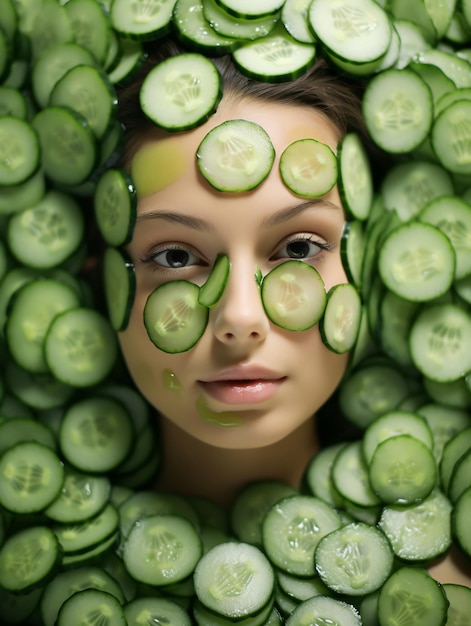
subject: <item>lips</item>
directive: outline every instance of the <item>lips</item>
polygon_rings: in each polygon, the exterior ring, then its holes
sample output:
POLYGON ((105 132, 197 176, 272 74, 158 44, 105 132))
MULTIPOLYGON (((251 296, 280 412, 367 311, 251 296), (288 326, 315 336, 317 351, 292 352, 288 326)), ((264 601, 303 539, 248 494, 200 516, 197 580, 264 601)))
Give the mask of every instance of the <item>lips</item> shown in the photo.
POLYGON ((223 370, 207 380, 200 380, 199 383, 205 393, 215 400, 222 403, 231 405, 252 404, 259 404, 268 400, 273 397, 286 379, 286 377, 264 368, 254 367, 239 367, 223 370))

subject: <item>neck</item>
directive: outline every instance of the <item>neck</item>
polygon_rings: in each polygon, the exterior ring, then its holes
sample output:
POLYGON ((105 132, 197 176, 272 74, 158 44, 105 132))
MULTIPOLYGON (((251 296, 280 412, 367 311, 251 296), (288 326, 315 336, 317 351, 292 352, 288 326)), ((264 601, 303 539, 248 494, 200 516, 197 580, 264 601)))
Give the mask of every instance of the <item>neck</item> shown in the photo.
POLYGON ((225 507, 229 507, 238 491, 248 483, 263 479, 279 480, 298 488, 303 473, 308 463, 319 447, 314 419, 310 420, 286 438, 275 444, 262 448, 238 450, 218 448, 199 441, 183 431, 168 419, 162 418, 160 428, 161 442, 164 453, 156 487, 165 491, 175 492, 189 496, 195 495, 209 498, 225 507))

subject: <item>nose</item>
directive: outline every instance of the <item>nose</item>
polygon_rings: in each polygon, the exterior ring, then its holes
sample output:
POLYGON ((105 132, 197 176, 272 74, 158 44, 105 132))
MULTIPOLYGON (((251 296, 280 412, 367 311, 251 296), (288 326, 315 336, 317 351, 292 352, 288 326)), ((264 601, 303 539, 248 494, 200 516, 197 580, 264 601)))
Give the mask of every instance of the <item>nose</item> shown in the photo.
POLYGON ((237 263, 233 262, 229 279, 221 300, 212 312, 212 325, 214 335, 218 341, 224 344, 234 346, 253 346, 259 344, 266 338, 270 325, 268 318, 265 313, 260 296, 260 290, 255 277, 255 269, 245 262, 237 263))

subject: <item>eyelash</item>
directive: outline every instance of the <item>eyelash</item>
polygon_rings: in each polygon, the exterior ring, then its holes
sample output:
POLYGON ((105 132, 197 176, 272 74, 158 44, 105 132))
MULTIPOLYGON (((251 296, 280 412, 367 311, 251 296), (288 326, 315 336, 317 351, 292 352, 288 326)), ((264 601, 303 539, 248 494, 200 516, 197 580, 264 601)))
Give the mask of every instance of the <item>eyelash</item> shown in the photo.
MULTIPOLYGON (((140 259, 141 263, 150 265, 154 263, 153 271, 157 271, 161 273, 172 273, 179 269, 185 269, 191 266, 185 266, 181 268, 166 267, 155 262, 157 257, 171 251, 178 250, 185 251, 197 257, 199 256, 183 245, 173 244, 157 250, 140 259)), ((324 242, 317 239, 313 234, 304 233, 298 233, 288 238, 280 245, 277 246, 278 251, 292 243, 301 242, 310 242, 319 248, 320 252, 312 257, 302 257, 307 259, 319 256, 324 252, 330 252, 336 245, 332 242, 324 242)), ((270 260, 278 260, 282 258, 294 258, 287 255, 277 257, 276 253, 270 257, 270 260)), ((198 265, 207 265, 203 262, 198 265)))

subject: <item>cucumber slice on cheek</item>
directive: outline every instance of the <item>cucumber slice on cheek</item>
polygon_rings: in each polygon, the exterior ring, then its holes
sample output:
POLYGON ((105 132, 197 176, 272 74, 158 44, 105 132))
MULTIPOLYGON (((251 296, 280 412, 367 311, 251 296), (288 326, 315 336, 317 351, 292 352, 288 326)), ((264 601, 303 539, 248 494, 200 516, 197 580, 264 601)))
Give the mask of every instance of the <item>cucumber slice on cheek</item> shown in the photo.
MULTIPOLYGON (((208 323, 209 311, 221 298, 229 277, 230 266, 226 256, 220 255, 207 281, 202 287, 185 280, 170 281, 159 286, 149 295, 144 310, 144 323, 150 339, 161 350, 168 353, 177 353, 186 351, 193 347, 202 336, 208 323), (222 261, 226 261, 221 271, 222 261)), ((311 266, 301 261, 286 261, 277 266, 261 279, 261 296, 264 309, 270 320, 275 324, 287 330, 296 331, 306 330, 318 323, 324 313, 327 299, 324 283, 318 272, 311 266)))

